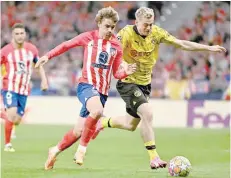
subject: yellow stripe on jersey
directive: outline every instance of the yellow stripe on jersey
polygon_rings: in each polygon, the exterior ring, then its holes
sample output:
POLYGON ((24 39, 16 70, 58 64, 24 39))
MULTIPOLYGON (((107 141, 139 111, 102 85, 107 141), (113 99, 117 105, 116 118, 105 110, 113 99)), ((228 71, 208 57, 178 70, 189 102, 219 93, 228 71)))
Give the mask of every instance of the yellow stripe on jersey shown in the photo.
POLYGON ((134 31, 133 27, 135 26, 131 25, 128 25, 124 27, 124 28, 120 30, 117 36, 120 41, 121 41, 123 49, 123 60, 127 62, 128 63, 136 63, 137 65, 137 71, 131 75, 121 81, 128 83, 134 83, 140 85, 146 85, 151 83, 151 78, 152 70, 158 58, 158 51, 160 43, 174 44, 175 38, 176 37, 171 36, 168 32, 163 29, 159 27, 154 25, 152 29, 152 32, 145 38, 142 37, 134 31))

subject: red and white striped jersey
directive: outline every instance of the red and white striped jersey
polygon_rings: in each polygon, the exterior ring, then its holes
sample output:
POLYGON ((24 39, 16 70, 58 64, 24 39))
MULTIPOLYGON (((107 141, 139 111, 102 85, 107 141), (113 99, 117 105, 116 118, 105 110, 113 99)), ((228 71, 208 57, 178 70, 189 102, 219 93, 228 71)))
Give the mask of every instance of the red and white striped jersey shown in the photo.
POLYGON ((2 88, 3 90, 12 91, 19 94, 24 95, 28 95, 30 90, 29 86, 32 72, 33 64, 37 62, 38 58, 38 51, 36 47, 32 44, 27 42, 24 42, 23 47, 18 49, 14 48, 12 42, 1 49, 1 66, 4 65, 5 67, 6 73, 3 75, 2 80, 2 88))
POLYGON ((122 61, 122 49, 120 43, 114 34, 110 40, 106 40, 99 37, 98 30, 83 33, 68 41, 64 42, 46 54, 48 57, 50 59, 61 54, 70 49, 77 46, 84 46, 84 59, 83 64, 82 75, 79 79, 79 83, 86 83, 91 84, 97 89, 100 94, 108 95, 108 91, 110 87, 111 80, 111 76, 112 72, 115 78, 120 79, 127 77, 127 76, 124 70, 119 70, 119 67, 122 61))

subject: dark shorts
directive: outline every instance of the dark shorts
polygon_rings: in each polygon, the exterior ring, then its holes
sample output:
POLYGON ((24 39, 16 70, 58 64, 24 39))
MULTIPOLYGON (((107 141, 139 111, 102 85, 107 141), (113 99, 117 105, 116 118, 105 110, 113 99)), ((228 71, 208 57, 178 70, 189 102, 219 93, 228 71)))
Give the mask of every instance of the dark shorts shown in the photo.
POLYGON ((22 95, 14 92, 12 91, 8 91, 2 90, 1 92, 3 99, 3 101, 5 109, 7 109, 13 107, 17 107, 17 114, 21 116, 21 118, 24 114, 27 100, 27 96, 26 95, 22 95))
POLYGON ((137 110, 140 105, 144 103, 148 103, 148 99, 151 92, 151 84, 149 84, 144 86, 131 83, 125 83, 120 80, 117 83, 116 87, 122 99, 125 101, 126 105, 126 109, 127 113, 136 118, 140 118, 137 113, 137 110))
POLYGON ((77 89, 77 96, 79 100, 82 104, 82 107, 80 113, 80 117, 84 117, 84 118, 88 117, 89 113, 89 112, 86 107, 86 104, 89 98, 90 99, 91 97, 98 96, 99 96, 102 104, 103 106, 104 107, 107 100, 107 96, 102 94, 98 92, 96 88, 92 85, 85 83, 79 83, 77 89))

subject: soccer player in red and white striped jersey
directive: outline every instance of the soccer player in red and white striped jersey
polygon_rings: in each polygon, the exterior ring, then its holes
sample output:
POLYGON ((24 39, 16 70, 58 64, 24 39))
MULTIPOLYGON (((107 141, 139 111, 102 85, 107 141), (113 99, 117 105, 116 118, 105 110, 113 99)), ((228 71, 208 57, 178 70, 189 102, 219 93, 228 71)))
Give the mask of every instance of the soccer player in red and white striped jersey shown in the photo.
MULTIPOLYGON (((25 42, 26 34, 24 25, 20 23, 16 23, 12 28, 12 41, 1 49, 1 66, 5 66, 5 75, 3 75, 2 80, 1 94, 2 94, 4 105, 7 114, 5 120, 5 151, 13 152, 15 151, 12 146, 10 138, 11 138, 11 133, 13 124, 18 125, 23 117, 27 99, 29 93, 30 87, 29 89, 30 82, 33 66, 37 61, 39 57, 38 56, 38 51, 36 47, 32 44, 28 42, 25 42)), ((39 69, 42 81, 41 86, 41 90, 47 90, 48 86, 44 70, 41 66, 39 69)))
POLYGON ((82 127, 81 124, 75 126, 76 129, 70 131, 66 134, 61 142, 57 146, 50 148, 48 158, 45 164, 45 170, 52 169, 56 160, 57 155, 77 141, 81 137, 79 146, 75 155, 75 163, 82 165, 87 146, 95 130, 97 121, 103 114, 103 109, 107 99, 111 80, 112 73, 116 79, 122 79, 135 72, 136 68, 136 64, 129 64, 125 63, 121 68, 122 58, 122 49, 120 43, 113 33, 116 25, 119 19, 118 13, 112 7, 108 7, 100 10, 96 16, 95 20, 98 25, 99 29, 83 33, 68 41, 64 42, 49 52, 37 62, 36 66, 40 66, 44 64, 52 58, 59 55, 72 48, 80 46, 84 46, 84 55, 82 75, 79 80, 77 90, 77 96, 82 104, 82 108, 80 112, 80 117, 85 119, 84 127, 82 133, 80 133, 79 127, 82 127))

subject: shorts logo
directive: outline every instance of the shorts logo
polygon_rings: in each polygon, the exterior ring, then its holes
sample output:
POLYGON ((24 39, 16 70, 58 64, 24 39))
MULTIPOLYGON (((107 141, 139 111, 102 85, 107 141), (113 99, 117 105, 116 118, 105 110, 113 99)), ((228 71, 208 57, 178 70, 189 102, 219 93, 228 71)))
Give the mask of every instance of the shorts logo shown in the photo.
POLYGON ((139 97, 141 96, 141 92, 138 90, 137 89, 134 93, 134 96, 139 97))
POLYGON ((7 104, 10 105, 12 104, 12 94, 9 92, 7 92, 6 95, 7 104))

